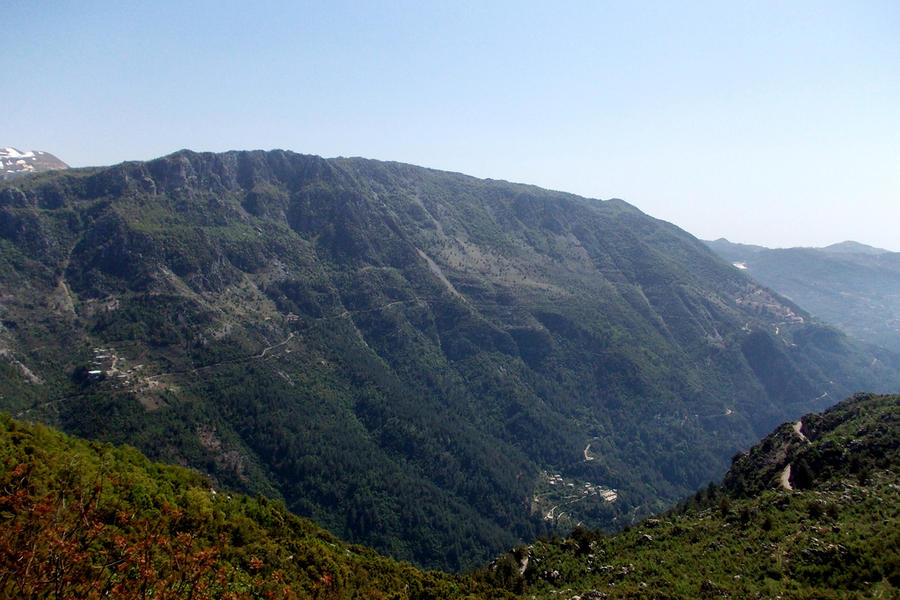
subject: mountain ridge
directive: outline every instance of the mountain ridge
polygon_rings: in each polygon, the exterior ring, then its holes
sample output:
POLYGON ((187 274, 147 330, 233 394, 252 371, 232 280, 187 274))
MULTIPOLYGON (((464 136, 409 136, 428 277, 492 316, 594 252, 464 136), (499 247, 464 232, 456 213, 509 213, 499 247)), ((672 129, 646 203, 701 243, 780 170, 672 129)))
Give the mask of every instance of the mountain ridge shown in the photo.
POLYGON ((881 346, 895 353, 900 353, 900 254, 854 242, 844 242, 821 248, 801 248, 773 249, 735 244, 721 239, 706 244, 724 259, 737 265, 763 284, 791 298, 821 318, 864 342, 881 346))
POLYGON ((827 252, 836 253, 864 254, 877 255, 892 253, 892 251, 849 240, 826 246, 820 249, 827 252))
POLYGON ((653 516, 612 537, 578 527, 566 538, 546 538, 504 554, 479 573, 484 580, 531 598, 687 598, 710 597, 852 598, 895 597, 900 586, 900 555, 898 551, 900 512, 896 490, 900 443, 899 396, 857 394, 820 413, 807 414, 795 422, 785 423, 749 449, 736 455, 724 481, 705 486, 674 509, 653 516))
POLYGON ((23 175, 51 170, 68 169, 68 165, 50 153, 42 151, 29 151, 23 152, 11 147, 0 147, 0 180, 23 175))
POLYGON ((156 458, 193 466, 230 486, 283 498, 290 508, 346 538, 425 566, 463 569, 519 541, 582 522, 616 528, 665 505, 726 470, 728 457, 789 416, 802 414, 859 389, 885 390, 898 385, 896 367, 868 352, 714 257, 698 239, 621 201, 602 201, 396 163, 357 159, 326 159, 282 151, 203 154, 184 151, 152 161, 40 174, 0 184, 0 280, 5 291, 0 310, 1 409, 85 436, 136 445, 156 458), (572 500, 557 483, 590 491, 572 500))

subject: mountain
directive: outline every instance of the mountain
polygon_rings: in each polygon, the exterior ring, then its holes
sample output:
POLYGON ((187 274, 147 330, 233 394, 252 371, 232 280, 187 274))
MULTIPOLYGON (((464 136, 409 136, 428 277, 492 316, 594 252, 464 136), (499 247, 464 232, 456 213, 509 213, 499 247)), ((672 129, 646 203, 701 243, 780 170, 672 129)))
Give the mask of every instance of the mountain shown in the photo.
POLYGON ((665 507, 726 471, 729 457, 783 422, 862 389, 900 389, 896 357, 867 350, 715 257, 704 244, 673 225, 651 218, 621 200, 598 201, 511 183, 365 159, 325 159, 282 151, 203 154, 183 151, 152 161, 38 174, 0 182, 0 408, 20 418, 39 420, 80 436, 136 446, 154 459, 191 466, 221 485, 282 500, 290 510, 353 542, 423 566, 456 570, 474 567, 521 541, 569 529, 579 523, 615 529, 665 507))
POLYGON ((810 414, 781 426, 750 450, 737 454, 723 484, 706 486, 670 511, 647 518, 613 537, 578 527, 565 538, 547 536, 506 553, 472 574, 455 576, 422 571, 343 542, 263 496, 253 498, 216 488, 192 470, 151 462, 134 449, 76 439, 38 425, 0 416, 0 591, 4 597, 155 598, 395 598, 404 600, 440 598, 693 598, 718 597, 847 598, 896 597, 900 584, 900 497, 897 493, 900 458, 900 396, 857 395, 820 414, 810 414))
POLYGON ((11 147, 1 147, 0 152, 0 180, 20 175, 51 170, 68 169, 68 165, 50 153, 39 151, 31 151, 23 152, 11 147))
POLYGON ((890 251, 848 240, 821 248, 822 251, 834 254, 866 254, 876 256, 890 253, 890 251))
POLYGON ((39 425, 20 422, 0 414, 0 595, 5 598, 112 598, 116 599, 179 598, 326 598, 335 600, 357 598, 392 598, 407 600, 437 598, 508 598, 512 596, 466 578, 421 571, 383 557, 366 548, 345 544, 320 528, 287 512, 283 505, 263 497, 251 498, 212 487, 209 482, 188 469, 150 462, 135 449, 74 439, 39 425))
POLYGON ((765 247, 757 245, 745 244, 731 242, 723 237, 716 240, 704 242, 718 255, 730 262, 738 262, 750 256, 769 249, 765 247))
POLYGON ((720 239, 706 244, 724 259, 736 264, 756 280, 791 299, 825 321, 834 325, 860 340, 900 353, 900 254, 853 242, 844 242, 821 248, 768 249, 761 247, 736 244, 720 239))
POLYGON ((796 598, 896 598, 900 592, 900 497, 897 493, 900 461, 900 397, 860 394, 821 414, 810 414, 794 423, 786 423, 747 452, 738 454, 723 483, 697 492, 675 510, 650 518, 609 539, 600 532, 577 529, 567 538, 544 539, 498 558, 480 577, 530 598, 744 598, 767 597, 796 598))

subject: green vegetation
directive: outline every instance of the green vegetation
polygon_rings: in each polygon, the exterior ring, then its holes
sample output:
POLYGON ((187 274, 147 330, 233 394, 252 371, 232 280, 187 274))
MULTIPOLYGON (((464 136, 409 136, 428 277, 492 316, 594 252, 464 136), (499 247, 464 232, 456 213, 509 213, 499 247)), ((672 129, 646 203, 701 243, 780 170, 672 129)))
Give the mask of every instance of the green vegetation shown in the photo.
POLYGON ((215 489, 204 478, 183 468, 152 463, 132 448, 84 441, 62 435, 40 425, 25 424, 0 415, 0 595, 6 598, 323 598, 394 598, 398 599, 503 598, 508 595, 467 578, 422 571, 383 557, 366 548, 347 545, 307 521, 291 515, 282 504, 260 496, 254 498, 215 489))
POLYGON ((894 354, 884 353, 881 359, 897 361, 900 350, 900 253, 884 251, 860 244, 849 242, 822 248, 798 248, 776 249, 736 244, 720 239, 706 244, 727 261, 742 263, 753 278, 767 286, 791 298, 811 312, 860 340, 886 348, 894 354))
POLYGON ((781 423, 861 389, 883 391, 900 389, 900 372, 714 257, 703 244, 675 227, 648 217, 622 201, 596 201, 520 185, 362 159, 324 159, 278 151, 200 154, 184 151, 154 161, 17 178, 0 185, 0 410, 92 439, 135 446, 153 459, 190 466, 225 488, 271 497, 340 537, 421 566, 458 571, 474 568, 523 541, 564 533, 575 523, 615 530, 669 506, 726 470, 729 457, 781 423), (617 490, 614 503, 590 494, 584 502, 547 488, 546 473, 582 487, 617 490))
POLYGON ((717 597, 766 598, 894 598, 900 593, 900 498, 897 474, 900 463, 900 396, 875 397, 861 394, 822 414, 802 417, 804 440, 787 424, 749 451, 736 457, 723 485, 709 485, 671 511, 646 520, 613 537, 578 528, 568 538, 545 538, 501 557, 480 574, 483 579, 534 598, 713 598, 717 597), (793 490, 783 488, 779 476, 787 465, 794 467, 790 480, 793 490), (804 477, 799 477, 797 466, 806 464, 804 477))
POLYGON ((279 502, 213 488, 205 478, 184 468, 151 462, 133 448, 84 441, 0 414, 0 596, 14 598, 345 598, 446 599, 557 598, 892 598, 900 591, 900 501, 897 468, 900 463, 900 396, 857 395, 820 415, 805 415, 799 428, 786 424, 747 452, 738 455, 722 485, 710 484, 667 512, 646 519, 614 536, 576 526, 568 537, 544 536, 529 546, 521 545, 469 576, 426 572, 339 540, 308 521, 295 517, 279 502), (790 464, 792 473, 786 480, 780 476, 790 464))

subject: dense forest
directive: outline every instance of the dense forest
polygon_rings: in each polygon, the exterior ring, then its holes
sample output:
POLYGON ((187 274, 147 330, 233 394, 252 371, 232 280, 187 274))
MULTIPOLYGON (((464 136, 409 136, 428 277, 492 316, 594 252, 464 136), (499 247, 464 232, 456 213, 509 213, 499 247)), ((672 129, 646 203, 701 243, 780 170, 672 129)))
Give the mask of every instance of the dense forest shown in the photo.
POLYGON ((473 568, 521 542, 567 532, 577 525, 618 530, 668 506, 726 471, 729 458, 782 422, 825 407, 857 390, 892 391, 900 387, 897 355, 860 346, 716 257, 696 238, 629 205, 405 165, 358 159, 325 159, 279 151, 202 154, 184 151, 156 160, 19 177, 0 184, 0 410, 87 438, 137 447, 153 459, 190 466, 219 486, 272 498, 342 538, 424 567, 458 571, 473 568))
POLYGON ((253 498, 212 486, 203 476, 180 467, 151 462, 133 448, 79 440, 38 425, 0 416, 0 596, 12 598, 393 598, 397 599, 480 598, 689 598, 722 597, 839 598, 895 597, 900 589, 900 499, 897 476, 900 459, 900 397, 860 394, 821 414, 808 414, 795 423, 786 423, 754 447, 736 455, 724 481, 708 485, 669 510, 645 519, 612 536, 578 526, 565 538, 551 535, 517 547, 468 575, 452 575, 422 571, 359 546, 345 544, 317 526, 288 512, 282 503, 259 496, 253 498))
POLYGON ((424 599, 476 597, 505 599, 509 595, 468 578, 425 572, 383 557, 366 548, 346 544, 320 528, 287 512, 283 504, 260 496, 253 498, 212 487, 206 479, 184 468, 151 462, 134 449, 70 438, 40 425, 19 422, 0 414, 0 594, 5 598, 179 598, 315 598, 319 599, 368 598, 424 599))
POLYGON ((795 424, 786 423, 747 452, 738 454, 722 484, 709 484, 667 512, 645 519, 612 538, 580 527, 564 538, 545 538, 504 555, 480 573, 482 578, 532 598, 788 598, 795 599, 893 598, 900 594, 900 498, 897 473, 900 462, 900 397, 860 394, 823 413, 806 415, 795 424))

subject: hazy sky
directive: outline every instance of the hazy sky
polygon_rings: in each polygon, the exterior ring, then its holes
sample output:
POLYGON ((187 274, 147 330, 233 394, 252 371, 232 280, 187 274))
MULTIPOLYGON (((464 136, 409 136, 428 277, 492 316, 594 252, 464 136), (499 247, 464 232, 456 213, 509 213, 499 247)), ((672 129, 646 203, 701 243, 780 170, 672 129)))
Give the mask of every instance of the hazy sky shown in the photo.
POLYGON ((181 148, 213 151, 280 148, 326 156, 365 156, 533 184, 599 198, 619 197, 700 237, 776 246, 824 245, 849 238, 900 252, 900 1, 533 2, 340 2, 217 2, 4 0, 0 8, 3 37, 0 74, 0 145, 50 151, 75 167, 158 157, 181 148))

